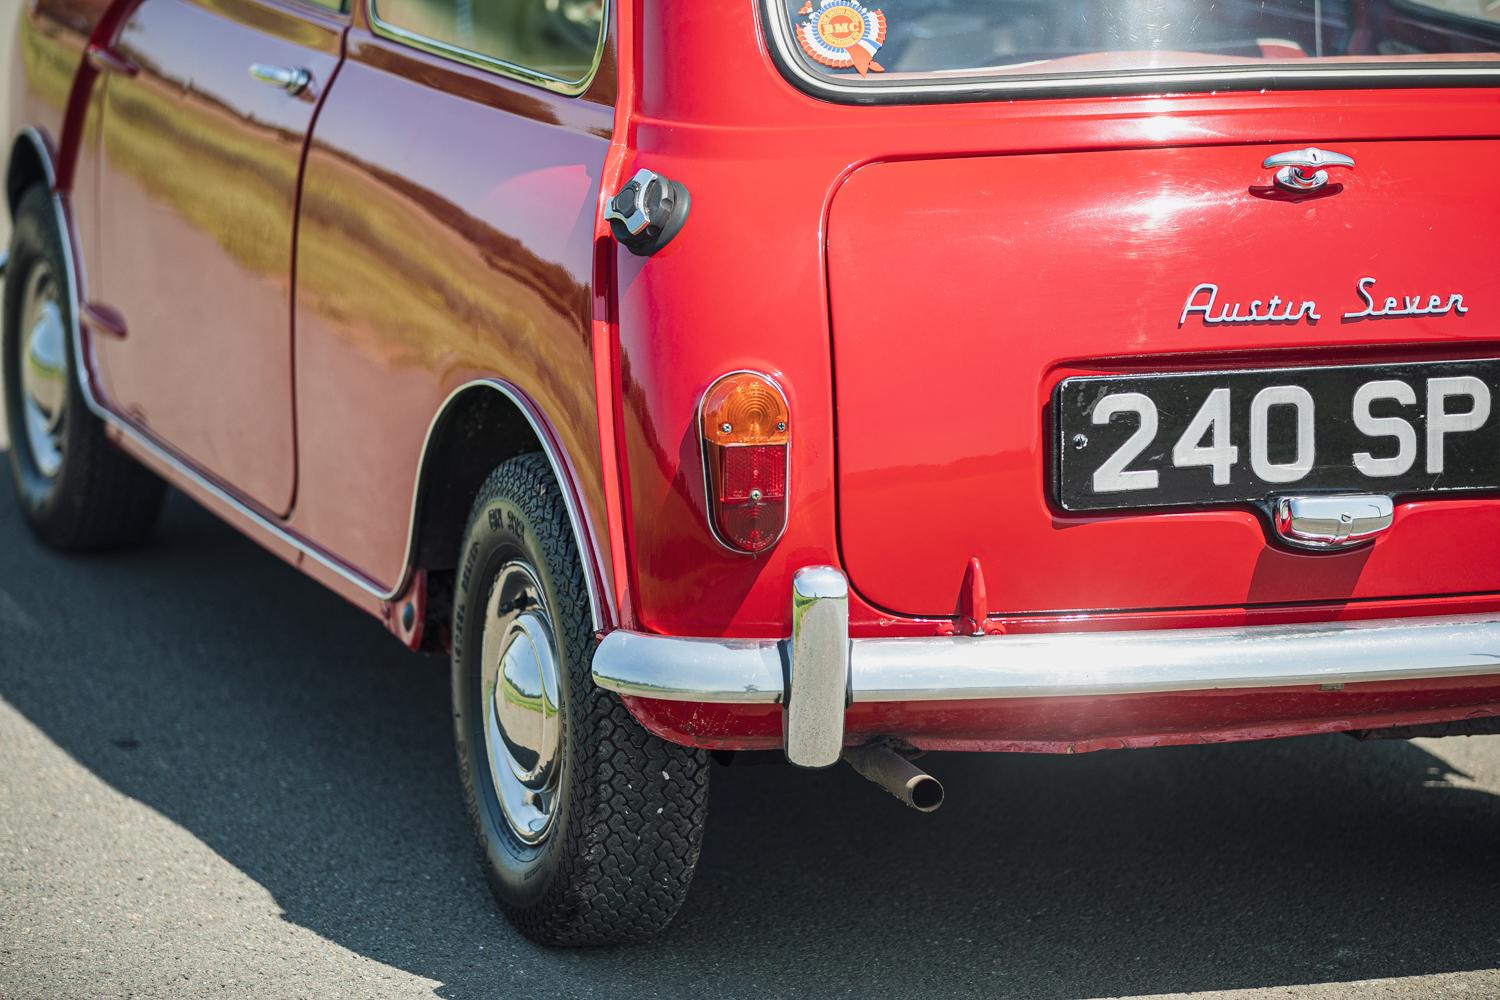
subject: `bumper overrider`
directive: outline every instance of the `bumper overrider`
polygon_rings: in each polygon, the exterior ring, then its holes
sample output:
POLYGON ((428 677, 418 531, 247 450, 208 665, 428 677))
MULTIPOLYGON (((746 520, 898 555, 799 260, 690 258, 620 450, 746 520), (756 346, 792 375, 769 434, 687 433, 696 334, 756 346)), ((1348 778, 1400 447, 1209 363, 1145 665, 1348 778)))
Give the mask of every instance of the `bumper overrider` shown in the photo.
POLYGON ((844 746, 844 712, 851 703, 992 700, 1069 696, 1095 696, 1343 684, 1500 674, 1500 613, 1489 614, 1236 627, 949 637, 849 638, 847 579, 834 567, 813 566, 794 574, 792 635, 783 641, 671 637, 621 630, 606 635, 594 655, 593 676, 600 686, 627 696, 702 703, 783 704, 786 755, 793 764, 817 768, 838 762, 844 746))

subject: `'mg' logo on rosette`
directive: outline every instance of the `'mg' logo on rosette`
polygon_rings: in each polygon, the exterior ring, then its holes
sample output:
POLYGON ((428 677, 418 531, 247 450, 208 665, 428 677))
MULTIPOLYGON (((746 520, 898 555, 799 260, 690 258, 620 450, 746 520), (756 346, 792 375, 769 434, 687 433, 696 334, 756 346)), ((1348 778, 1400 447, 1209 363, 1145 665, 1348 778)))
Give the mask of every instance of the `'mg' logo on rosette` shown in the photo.
POLYGON ((868 9, 855 0, 822 0, 815 6, 812 0, 807 0, 797 14, 807 17, 797 28, 796 35, 802 48, 811 58, 828 67, 838 69, 855 68, 862 77, 871 71, 882 72, 884 68, 874 61, 874 56, 886 39, 886 21, 882 10, 868 9))

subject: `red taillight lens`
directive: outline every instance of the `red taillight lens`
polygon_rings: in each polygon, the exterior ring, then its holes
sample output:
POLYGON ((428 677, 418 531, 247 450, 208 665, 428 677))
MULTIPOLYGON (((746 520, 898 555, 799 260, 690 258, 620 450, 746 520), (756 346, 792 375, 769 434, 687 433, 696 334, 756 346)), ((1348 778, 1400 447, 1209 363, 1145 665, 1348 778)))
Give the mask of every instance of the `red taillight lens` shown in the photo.
POLYGON ((704 453, 710 518, 716 535, 728 546, 751 554, 769 548, 780 536, 786 525, 789 412, 784 395, 772 380, 754 373, 740 372, 724 376, 714 383, 705 395, 699 416, 704 453))
POLYGON ((720 500, 729 503, 740 503, 758 496, 763 500, 784 500, 786 483, 786 445, 730 445, 719 447, 721 458, 721 487, 720 500))

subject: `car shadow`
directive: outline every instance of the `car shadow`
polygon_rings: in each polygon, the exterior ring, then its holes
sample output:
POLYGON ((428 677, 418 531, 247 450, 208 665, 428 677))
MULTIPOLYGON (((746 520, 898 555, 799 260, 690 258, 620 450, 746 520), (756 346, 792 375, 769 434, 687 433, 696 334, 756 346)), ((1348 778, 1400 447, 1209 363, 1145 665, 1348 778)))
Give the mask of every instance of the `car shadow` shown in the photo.
POLYGON ((0 619, 0 695, 103 781, 176 822, 271 893, 288 920, 368 958, 440 982, 439 997, 630 995, 641 996, 1010 995, 1036 998, 1234 989, 1485 969, 1500 965, 1500 797, 1462 787, 1445 761, 1410 743, 1359 743, 1340 737, 1059 757, 934 755, 926 760, 948 787, 948 805, 930 817, 908 811, 845 769, 814 773, 777 766, 718 769, 700 872, 682 916, 660 940, 635 948, 548 952, 519 939, 493 909, 471 847, 452 760, 444 660, 407 654, 375 623, 175 495, 155 545, 131 555, 66 560, 41 551, 26 534, 8 489, 0 500, 0 580, 12 606, 0 619))

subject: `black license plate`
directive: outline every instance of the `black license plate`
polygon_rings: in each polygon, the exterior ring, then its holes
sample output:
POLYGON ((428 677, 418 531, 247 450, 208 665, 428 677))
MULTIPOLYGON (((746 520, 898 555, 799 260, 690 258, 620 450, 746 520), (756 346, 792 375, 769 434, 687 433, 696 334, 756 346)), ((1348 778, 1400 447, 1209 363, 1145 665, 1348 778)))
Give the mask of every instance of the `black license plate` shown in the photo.
POLYGON ((1277 495, 1341 491, 1397 495, 1500 488, 1500 411, 1491 405, 1500 383, 1500 359, 1065 378, 1053 392, 1053 468, 1057 502, 1069 512, 1261 502, 1277 495))

